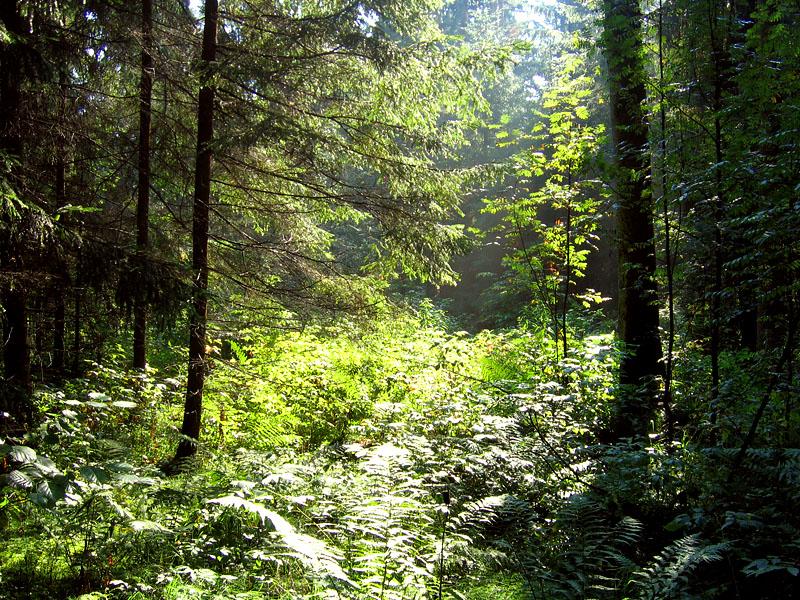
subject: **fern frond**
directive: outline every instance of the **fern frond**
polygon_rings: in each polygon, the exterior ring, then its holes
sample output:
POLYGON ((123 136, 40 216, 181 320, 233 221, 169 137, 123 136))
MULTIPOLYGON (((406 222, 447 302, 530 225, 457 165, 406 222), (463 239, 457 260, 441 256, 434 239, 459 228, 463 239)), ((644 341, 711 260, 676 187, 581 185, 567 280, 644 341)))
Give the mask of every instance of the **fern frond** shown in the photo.
POLYGON ((452 520, 452 528, 456 531, 467 530, 471 531, 491 524, 498 516, 508 497, 506 496, 492 496, 474 502, 470 502, 464 505, 461 511, 452 520))
POLYGON ((653 558, 650 563, 634 573, 631 579, 637 598, 644 600, 667 600, 679 597, 684 590, 688 587, 690 574, 697 566, 703 563, 713 562, 722 558, 722 553, 726 547, 726 544, 701 545, 699 535, 690 535, 674 541, 653 558))
POLYGON ((548 597, 585 600, 591 598, 616 598, 624 580, 636 566, 627 554, 640 540, 642 524, 628 516, 616 523, 610 520, 607 509, 593 500, 584 496, 576 495, 569 499, 558 513, 550 530, 545 532, 543 540, 544 549, 531 547, 532 556, 526 557, 521 563, 529 580, 536 581, 548 590, 548 597))

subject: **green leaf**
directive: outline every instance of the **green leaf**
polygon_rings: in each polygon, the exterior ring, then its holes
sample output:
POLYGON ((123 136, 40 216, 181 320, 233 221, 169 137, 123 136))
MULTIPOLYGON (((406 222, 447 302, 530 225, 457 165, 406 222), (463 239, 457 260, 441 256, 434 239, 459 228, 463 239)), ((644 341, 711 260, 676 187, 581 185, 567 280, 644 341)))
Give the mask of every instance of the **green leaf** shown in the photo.
POLYGON ((262 505, 245 499, 238 496, 229 495, 222 497, 208 500, 207 503, 228 507, 239 508, 243 509, 258 516, 262 524, 265 522, 271 512, 262 505))
POLYGON ((132 409, 138 406, 137 402, 120 400, 121 401, 116 401, 112 402, 112 406, 119 408, 132 409))
POLYGON ((96 213, 102 210, 100 208, 68 204, 61 207, 56 211, 56 215, 69 214, 96 213))
POLYGON ((61 500, 65 497, 67 488, 69 484, 68 479, 62 475, 40 481, 36 486, 36 493, 32 495, 32 500, 37 504, 44 506, 52 506, 56 501, 61 500))
POLYGON ((144 532, 171 533, 171 530, 151 520, 134 520, 129 523, 130 527, 136 532, 144 532))
POLYGON ((111 476, 106 470, 99 467, 83 466, 79 468, 79 473, 82 478, 89 482, 102 484, 107 483, 111 480, 111 476))
POLYGON ((14 461, 22 463, 32 463, 36 461, 37 455, 36 451, 26 446, 12 446, 8 454, 14 461))
POLYGON ((156 479, 149 477, 144 477, 131 473, 119 473, 114 476, 115 480, 120 483, 125 484, 135 485, 139 484, 144 485, 154 485, 157 483, 156 479))
POLYGON ((12 470, 6 477, 11 487, 28 490, 34 487, 33 481, 29 475, 20 470, 12 470))

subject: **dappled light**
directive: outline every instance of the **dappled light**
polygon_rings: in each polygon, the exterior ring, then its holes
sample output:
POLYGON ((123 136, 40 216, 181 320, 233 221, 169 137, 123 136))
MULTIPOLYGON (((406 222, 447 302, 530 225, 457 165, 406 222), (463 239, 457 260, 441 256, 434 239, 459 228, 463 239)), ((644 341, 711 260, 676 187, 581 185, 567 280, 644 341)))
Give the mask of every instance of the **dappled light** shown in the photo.
POLYGON ((800 414, 797 341, 800 160, 800 14, 791 0, 379 0, 143 0, 116 2, 10 0, 0 4, 0 488, 0 600, 291 600, 778 600, 800 597, 800 414))

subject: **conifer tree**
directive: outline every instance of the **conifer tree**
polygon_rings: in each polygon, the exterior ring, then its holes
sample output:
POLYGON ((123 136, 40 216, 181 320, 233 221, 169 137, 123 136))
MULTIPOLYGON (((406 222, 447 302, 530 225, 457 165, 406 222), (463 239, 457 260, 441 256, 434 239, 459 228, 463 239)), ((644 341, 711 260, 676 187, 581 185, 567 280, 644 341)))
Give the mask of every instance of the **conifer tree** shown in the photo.
POLYGON ((619 370, 619 393, 612 433, 617 438, 645 435, 649 419, 655 411, 658 396, 659 378, 662 373, 658 310, 655 277, 655 257, 652 195, 649 184, 648 129, 643 107, 646 98, 644 61, 642 51, 641 14, 637 0, 603 0, 603 42, 608 68, 612 133, 616 168, 616 213, 619 265, 618 337, 623 347, 619 370))
MULTIPOLYGON (((140 94, 140 102, 139 113, 140 117, 139 138, 138 170, 137 227, 137 241, 138 267, 143 268, 149 237, 150 164, 152 87, 153 83, 152 34, 152 20, 153 0, 142 0, 141 5, 142 12, 140 94)), ((146 361, 147 308, 141 298, 136 297, 134 309, 134 348, 133 367, 140 369, 146 368, 146 361)))
POLYGON ((189 365, 184 415, 181 431, 183 437, 177 449, 176 458, 184 458, 197 452, 196 442, 200 433, 203 390, 206 371, 206 342, 208 299, 208 274, 209 208, 211 197, 211 174, 213 150, 211 145, 213 139, 215 90, 214 75, 217 48, 218 0, 206 0, 204 6, 203 44, 201 57, 202 85, 199 95, 197 147, 195 167, 195 184, 193 210, 192 251, 193 287, 189 331, 189 365))

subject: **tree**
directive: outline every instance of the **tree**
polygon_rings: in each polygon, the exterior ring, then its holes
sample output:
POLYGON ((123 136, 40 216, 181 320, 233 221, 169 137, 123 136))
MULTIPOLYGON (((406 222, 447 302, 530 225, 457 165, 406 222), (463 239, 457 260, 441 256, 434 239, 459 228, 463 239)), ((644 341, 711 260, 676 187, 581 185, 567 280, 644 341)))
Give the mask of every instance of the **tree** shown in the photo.
MULTIPOLYGON (((138 169, 137 234, 137 255, 139 268, 144 268, 144 257, 147 251, 149 236, 150 168, 151 122, 153 71, 152 44, 152 14, 153 4, 152 0, 142 0, 141 5, 142 13, 140 95, 140 114, 138 169)), ((144 370, 146 362, 147 307, 140 297, 137 297, 134 304, 134 348, 133 367, 144 370)))
MULTIPOLYGON (((205 293, 199 293, 203 266, 195 262, 194 320, 208 310, 211 329, 246 309, 250 319, 293 321, 324 310, 328 314, 368 310, 387 280, 400 274, 426 281, 452 280, 449 258, 464 245, 460 227, 443 223, 459 204, 465 171, 440 167, 465 140, 464 128, 477 124, 485 103, 474 85, 475 72, 497 62, 497 56, 456 48, 435 29, 430 2, 304 5, 302 11, 268 2, 228 2, 220 19, 220 44, 213 79, 220 107, 214 114, 214 170, 208 205, 195 204, 195 250, 201 249, 203 231, 208 231, 205 293), (203 225, 205 208, 209 210, 210 230, 203 225)), ((186 455, 199 432, 199 380, 206 345, 193 333, 190 381, 181 456, 186 455)), ((193 322, 191 331, 199 332, 199 321, 193 322)))
POLYGON ((214 103, 215 93, 214 73, 217 49, 218 0, 205 0, 203 39, 201 61, 202 86, 199 94, 197 147, 195 167, 195 183, 193 208, 192 249, 193 286, 189 330, 189 365, 183 423, 180 433, 184 436, 179 444, 176 453, 177 460, 196 453, 196 443, 200 434, 203 391, 206 369, 206 332, 207 326, 209 262, 208 257, 209 225, 209 210, 211 195, 211 172, 213 152, 214 103))
MULTIPOLYGON (((466 165, 507 165, 519 161, 519 170, 524 171, 531 166, 510 157, 536 141, 524 132, 530 132, 541 118, 543 95, 554 87, 564 62, 559 58, 571 48, 578 37, 576 33, 593 18, 586 6, 578 10, 561 5, 528 5, 522 13, 519 3, 507 0, 460 0, 447 4, 441 11, 442 28, 446 33, 461 36, 464 44, 480 49, 493 44, 507 48, 514 58, 512 66, 479 81, 489 106, 490 122, 482 126, 471 139, 470 148, 460 151, 460 163, 466 165)), ((455 258, 454 267, 459 275, 458 285, 437 288, 436 296, 450 299, 449 311, 455 314, 468 313, 471 328, 516 324, 520 316, 527 319, 541 307, 543 279, 531 282, 529 268, 514 269, 515 260, 509 256, 521 242, 532 243, 536 236, 523 225, 523 233, 531 240, 522 240, 515 225, 511 224, 504 244, 501 236, 474 246, 468 254, 455 258)), ((464 223, 481 231, 500 231, 504 230, 502 204, 516 204, 529 188, 528 178, 509 168, 489 182, 485 173, 478 189, 463 198, 464 223), (487 195, 494 206, 484 210, 487 195)), ((553 216, 543 216, 546 223, 553 216)))
MULTIPOLYGON (((585 55, 574 47, 557 60, 560 70, 542 97, 541 110, 536 111, 537 121, 530 134, 518 135, 518 140, 506 141, 516 132, 498 131, 497 137, 501 146, 516 144, 529 145, 514 156, 518 189, 532 189, 520 198, 499 198, 488 203, 487 212, 502 212, 500 229, 515 249, 506 256, 504 263, 514 271, 514 287, 525 286, 532 295, 534 304, 545 314, 543 326, 552 330, 557 363, 560 350, 565 358, 568 353, 568 315, 578 291, 576 287, 586 273, 588 256, 595 243, 602 201, 607 192, 601 182, 591 177, 592 167, 603 143, 605 128, 588 109, 594 90, 585 55)), ((590 298, 599 299, 593 290, 586 290, 581 301, 591 306, 590 298)))
POLYGON ((29 282, 25 279, 31 257, 29 247, 42 239, 47 223, 38 206, 26 197, 23 171, 23 86, 28 80, 36 78, 41 66, 40 56, 32 44, 27 21, 23 15, 21 3, 16 0, 3 3, 0 9, 0 86, 0 202, 0 299, 4 313, 3 343, 4 387, 0 401, 0 419, 5 420, 9 415, 13 427, 26 426, 32 419, 30 352, 28 341, 28 312, 27 307, 29 282))
POLYGON ((603 45, 607 63, 610 95, 611 125, 615 161, 616 215, 619 261, 618 336, 622 348, 619 371, 619 395, 611 434, 617 438, 644 435, 657 404, 659 381, 662 371, 655 267, 654 228, 652 198, 649 186, 648 129, 643 107, 646 98, 645 77, 641 38, 641 14, 636 0, 603 0, 603 45))

